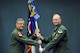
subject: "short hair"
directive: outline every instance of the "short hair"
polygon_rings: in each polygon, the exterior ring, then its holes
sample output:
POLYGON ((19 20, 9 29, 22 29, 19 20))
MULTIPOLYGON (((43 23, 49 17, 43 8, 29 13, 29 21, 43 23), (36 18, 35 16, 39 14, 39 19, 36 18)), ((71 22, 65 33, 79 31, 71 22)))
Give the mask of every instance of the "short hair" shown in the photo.
POLYGON ((19 21, 26 21, 22 18, 18 18, 16 22, 17 23, 19 21))
POLYGON ((61 20, 62 16, 58 13, 54 13, 56 14, 53 14, 53 17, 55 15, 59 15, 61 20))

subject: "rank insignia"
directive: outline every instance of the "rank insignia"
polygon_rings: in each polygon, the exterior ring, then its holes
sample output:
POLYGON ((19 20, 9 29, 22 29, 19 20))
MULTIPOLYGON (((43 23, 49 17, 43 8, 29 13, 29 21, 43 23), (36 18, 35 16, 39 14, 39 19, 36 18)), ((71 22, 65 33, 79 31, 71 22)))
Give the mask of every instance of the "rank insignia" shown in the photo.
POLYGON ((55 36, 56 32, 53 32, 53 36, 55 36))

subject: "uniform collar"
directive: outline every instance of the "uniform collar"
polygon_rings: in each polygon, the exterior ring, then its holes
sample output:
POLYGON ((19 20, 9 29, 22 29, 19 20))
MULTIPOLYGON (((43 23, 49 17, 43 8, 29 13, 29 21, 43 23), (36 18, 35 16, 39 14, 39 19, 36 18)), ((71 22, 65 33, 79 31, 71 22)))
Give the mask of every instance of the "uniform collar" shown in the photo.
POLYGON ((56 26, 54 30, 56 31, 61 25, 61 24, 57 26, 56 26))
POLYGON ((16 29, 21 32, 23 31, 17 28, 14 29, 16 29))

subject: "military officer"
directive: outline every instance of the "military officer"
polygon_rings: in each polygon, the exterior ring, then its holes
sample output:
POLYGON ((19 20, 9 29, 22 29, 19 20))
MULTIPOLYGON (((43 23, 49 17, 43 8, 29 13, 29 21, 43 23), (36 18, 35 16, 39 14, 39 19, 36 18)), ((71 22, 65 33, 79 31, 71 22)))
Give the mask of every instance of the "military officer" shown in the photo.
MULTIPOLYGON (((31 38, 35 38, 35 37, 37 34, 35 32, 36 35, 32 35, 33 37, 30 37, 30 38, 26 36, 22 33, 22 31, 24 27, 25 22, 22 18, 18 18, 16 22, 16 27, 13 31, 11 35, 10 48, 10 53, 24 53, 25 45, 25 44, 36 45, 43 43, 39 40, 37 41, 31 39, 31 38)), ((37 32, 37 31, 36 30, 36 32, 37 32)))
POLYGON ((61 21, 61 16, 58 14, 54 14, 52 19, 53 25, 54 23, 55 28, 52 33, 51 37, 47 38, 40 36, 42 35, 37 36, 42 39, 43 43, 47 43, 47 45, 43 48, 39 48, 40 53, 41 52, 52 49, 55 51, 52 53, 69 53, 68 42, 68 35, 66 27, 63 25, 61 23, 62 19, 61 21))

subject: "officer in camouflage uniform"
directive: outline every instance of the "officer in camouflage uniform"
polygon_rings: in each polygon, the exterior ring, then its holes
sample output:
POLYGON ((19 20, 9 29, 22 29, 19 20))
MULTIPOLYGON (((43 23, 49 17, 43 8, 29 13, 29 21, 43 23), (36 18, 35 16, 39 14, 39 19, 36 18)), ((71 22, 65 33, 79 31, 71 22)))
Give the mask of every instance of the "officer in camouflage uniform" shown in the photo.
POLYGON ((22 32, 22 29, 23 31, 25 21, 21 18, 18 18, 16 23, 16 27, 13 31, 11 35, 10 48, 10 53, 24 53, 25 48, 25 44, 36 45, 41 44, 41 41, 40 40, 36 41, 35 41, 30 38, 35 38, 35 35, 31 35, 33 36, 29 38, 30 37, 25 36, 22 32))
POLYGON ((39 51, 42 52, 46 50, 54 49, 53 50, 54 52, 52 53, 69 53, 68 42, 68 35, 66 27, 61 24, 61 16, 58 14, 54 14, 52 20, 52 21, 55 26, 55 28, 52 33, 51 37, 48 38, 40 36, 38 37, 42 39, 43 43, 47 43, 47 45, 43 48, 39 48, 39 51))

